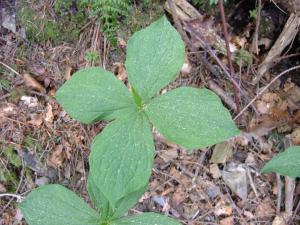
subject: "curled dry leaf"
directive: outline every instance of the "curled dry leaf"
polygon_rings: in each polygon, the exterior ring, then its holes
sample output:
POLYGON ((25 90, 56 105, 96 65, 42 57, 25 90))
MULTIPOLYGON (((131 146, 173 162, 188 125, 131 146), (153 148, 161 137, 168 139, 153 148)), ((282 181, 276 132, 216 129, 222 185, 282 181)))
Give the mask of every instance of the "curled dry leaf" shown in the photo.
POLYGON ((27 122, 30 124, 36 126, 40 126, 43 122, 43 115, 41 114, 37 114, 35 113, 30 115, 31 119, 31 120, 27 122))
POLYGON ((65 71, 64 78, 66 81, 70 79, 71 77, 72 67, 71 66, 67 66, 65 71))
POLYGON ((46 91, 44 87, 29 74, 24 74, 23 77, 24 81, 26 85, 27 86, 42 93, 46 93, 46 91))
POLYGON ((213 150, 213 154, 210 160, 211 163, 225 163, 232 155, 232 145, 227 141, 220 143, 216 145, 215 146, 213 150))
POLYGON ((47 105, 46 111, 47 109, 45 117, 45 122, 49 124, 52 124, 54 117, 52 109, 52 106, 49 102, 47 105))
POLYGON ((233 225, 234 223, 234 221, 233 216, 231 216, 226 218, 225 218, 221 220, 220 221, 220 225, 233 225))
POLYGON ((209 170, 212 175, 214 179, 217 179, 221 177, 222 175, 220 170, 217 164, 214 164, 210 165, 210 166, 209 170))
POLYGON ((61 167, 65 159, 65 155, 63 151, 63 146, 61 145, 57 145, 52 152, 49 161, 48 159, 48 163, 50 166, 57 167, 61 167))
POLYGON ((233 192, 243 200, 245 200, 247 197, 248 190, 247 189, 248 183, 247 176, 247 172, 245 168, 243 167, 246 165, 240 164, 242 165, 237 165, 232 163, 228 165, 227 169, 222 171, 222 177, 224 181, 228 186, 231 190, 233 192))
POLYGON ((292 132, 291 137, 292 141, 294 145, 300 145, 300 127, 297 128, 292 132))
POLYGON ((126 81, 128 76, 127 75, 126 68, 125 70, 125 65, 122 63, 114 63, 115 69, 115 74, 116 74, 118 79, 122 81, 126 81))

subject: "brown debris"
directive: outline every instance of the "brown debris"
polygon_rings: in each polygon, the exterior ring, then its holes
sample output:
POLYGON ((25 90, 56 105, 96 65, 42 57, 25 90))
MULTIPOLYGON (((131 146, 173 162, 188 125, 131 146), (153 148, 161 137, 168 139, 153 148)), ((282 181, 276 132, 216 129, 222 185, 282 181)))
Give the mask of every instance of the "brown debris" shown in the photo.
POLYGON ((24 81, 26 85, 27 86, 42 93, 46 93, 46 91, 44 87, 29 74, 24 74, 23 77, 24 81))

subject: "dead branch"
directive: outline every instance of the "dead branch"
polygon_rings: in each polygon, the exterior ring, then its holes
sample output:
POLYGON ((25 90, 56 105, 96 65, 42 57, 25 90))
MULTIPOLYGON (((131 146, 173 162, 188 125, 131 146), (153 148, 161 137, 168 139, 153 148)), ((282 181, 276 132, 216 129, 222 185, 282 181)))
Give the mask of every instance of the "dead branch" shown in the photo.
POLYGON ((254 85, 258 83, 263 76, 267 73, 269 69, 271 69, 273 64, 269 62, 275 61, 274 60, 274 59, 281 55, 282 51, 291 43, 298 31, 300 21, 300 17, 299 16, 295 14, 291 14, 287 22, 286 23, 284 28, 280 35, 264 60, 260 65, 258 68, 257 76, 254 78, 253 83, 254 85))

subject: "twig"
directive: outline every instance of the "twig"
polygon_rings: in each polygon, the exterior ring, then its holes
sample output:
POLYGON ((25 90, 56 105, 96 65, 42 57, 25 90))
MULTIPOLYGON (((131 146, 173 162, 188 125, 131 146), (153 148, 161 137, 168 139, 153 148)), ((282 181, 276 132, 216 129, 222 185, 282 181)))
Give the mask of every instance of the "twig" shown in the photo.
MULTIPOLYGON (((230 73, 231 77, 235 78, 236 77, 235 74, 232 61, 231 53, 229 43, 229 37, 228 33, 226 20, 225 16, 223 0, 219 0, 218 2, 219 8, 221 14, 222 26, 224 34, 225 42, 226 46, 227 58, 229 65, 230 73)), ((239 111, 240 96, 239 95, 237 87, 234 84, 233 87, 237 111, 239 111)))
POLYGON ((280 175, 277 173, 276 173, 277 189, 277 201, 276 212, 278 216, 280 213, 281 206, 282 192, 282 183, 280 175))
POLYGON ((273 59, 278 57, 282 52, 292 41, 297 34, 298 32, 300 20, 300 16, 297 15, 292 13, 289 18, 284 27, 283 30, 270 50, 264 60, 258 68, 257 75, 253 80, 251 84, 255 85, 259 82, 261 78, 265 75, 268 70, 272 68, 272 64, 267 63, 274 60, 273 59))
POLYGON ((178 31, 181 35, 184 41, 188 46, 192 51, 191 47, 192 49, 193 47, 191 45, 190 41, 186 33, 185 33, 181 23, 180 22, 178 16, 176 12, 175 4, 173 0, 168 0, 168 3, 171 11, 175 26, 176 27, 178 31))
POLYGON ((287 176, 285 178, 285 211, 289 217, 291 217, 293 212, 293 203, 295 187, 295 179, 287 176))
POLYGON ((12 93, 8 93, 0 97, 0 101, 11 96, 12 93))
POLYGON ((256 26, 254 35, 251 48, 251 51, 257 54, 257 55, 259 54, 258 43, 258 35, 260 24, 261 15, 262 1, 260 0, 258 0, 257 12, 255 13, 257 13, 256 18, 256 26))
POLYGON ((288 223, 288 225, 292 224, 292 223, 296 216, 300 208, 300 200, 299 200, 296 208, 293 214, 293 215, 288 223))
POLYGON ((230 96, 213 81, 211 80, 209 81, 208 82, 208 88, 214 91, 231 109, 235 112, 237 112, 237 106, 236 104, 230 96))
POLYGON ((222 23, 222 27, 224 34, 225 42, 226 46, 227 58, 229 65, 231 75, 234 76, 234 70, 232 62, 231 53, 229 43, 229 37, 227 29, 227 25, 225 15, 224 9, 223 0, 218 0, 218 3, 221 16, 222 23))
POLYGON ((2 65, 9 70, 18 76, 22 78, 23 78, 23 76, 15 70, 6 64, 0 61, 1 66, 2 65))
POLYGON ((282 72, 278 75, 272 80, 271 81, 268 85, 263 88, 251 101, 244 107, 234 119, 235 120, 239 117, 254 103, 268 88, 278 79, 287 73, 294 70, 299 69, 300 69, 300 65, 296 66, 295 66, 288 69, 282 72))
POLYGON ((8 197, 17 198, 17 201, 20 201, 24 198, 21 196, 16 194, 4 193, 5 194, 0 194, 0 198, 4 197, 8 197))
MULTIPOLYGON (((179 19, 176 11, 175 4, 173 0, 168 0, 168 3, 171 11, 175 26, 189 49, 194 52, 198 50, 196 49, 198 48, 194 47, 186 33, 179 19)), ((221 75, 219 73, 212 64, 205 58, 201 55, 199 55, 201 61, 211 73, 218 77, 221 75)), ((198 38, 197 36, 196 38, 198 38)))

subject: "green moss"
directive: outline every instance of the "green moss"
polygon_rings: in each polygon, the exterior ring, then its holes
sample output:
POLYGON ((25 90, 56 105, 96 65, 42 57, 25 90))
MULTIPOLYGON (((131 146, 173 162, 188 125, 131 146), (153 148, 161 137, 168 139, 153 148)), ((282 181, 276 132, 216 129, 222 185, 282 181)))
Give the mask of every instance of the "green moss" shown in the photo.
POLYGON ((131 8, 128 15, 124 20, 121 25, 120 35, 126 37, 130 36, 137 31, 141 30, 141 29, 146 27, 159 18, 164 14, 164 8, 163 8, 165 1, 159 0, 144 0, 144 1, 135 7, 131 8))
POLYGON ((62 1, 64 0, 57 0, 53 7, 56 14, 55 19, 48 11, 42 12, 38 12, 33 9, 30 4, 23 0, 19 9, 17 13, 20 25, 25 28, 26 36, 29 41, 36 43, 43 43, 47 41, 51 41, 55 44, 62 42, 71 42, 75 40, 79 37, 80 28, 83 26, 86 21, 83 11, 68 11, 71 6, 72 6, 73 2, 72 0, 62 1))

